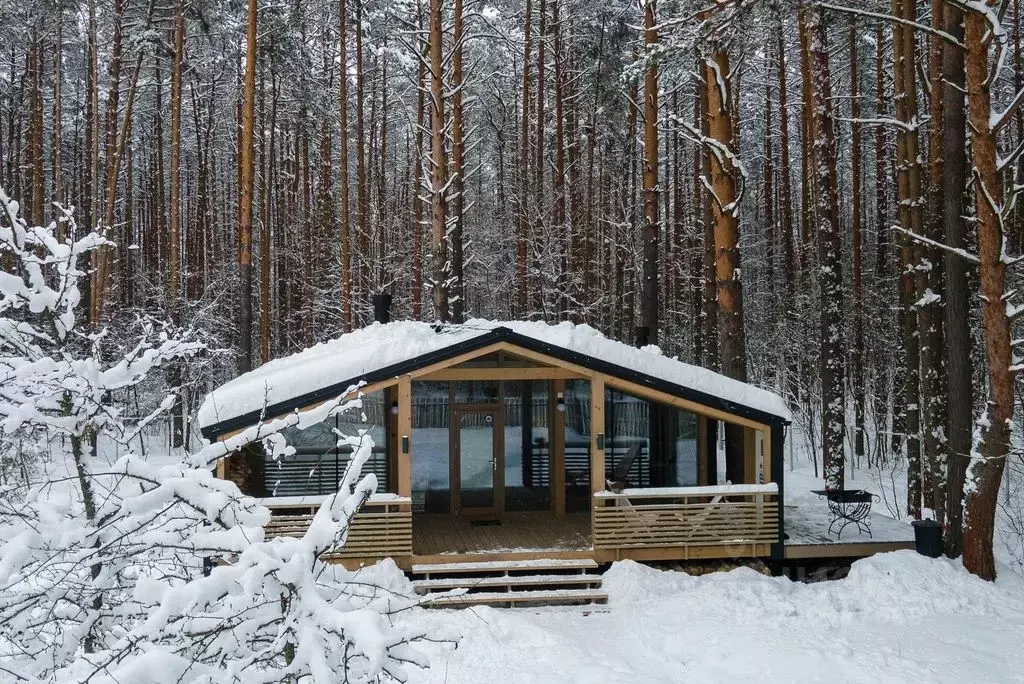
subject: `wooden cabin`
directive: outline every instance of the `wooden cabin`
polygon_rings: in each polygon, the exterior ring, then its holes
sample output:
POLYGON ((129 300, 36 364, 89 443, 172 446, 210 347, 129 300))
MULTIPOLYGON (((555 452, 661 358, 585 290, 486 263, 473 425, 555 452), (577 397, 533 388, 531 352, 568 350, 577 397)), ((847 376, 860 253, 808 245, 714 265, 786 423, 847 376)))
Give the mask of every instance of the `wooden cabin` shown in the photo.
POLYGON ((442 327, 413 322, 375 324, 254 370, 210 393, 199 414, 203 436, 218 440, 261 422, 344 395, 362 394, 362 412, 345 412, 316 427, 285 433, 295 455, 275 461, 254 449, 234 455, 218 466, 220 476, 235 480, 244 492, 260 497, 272 511, 271 534, 299 534, 322 499, 336 490, 351 453, 337 446, 335 430, 351 434, 368 426, 376 445, 366 468, 376 473, 379 489, 356 518, 346 545, 336 557, 349 566, 389 557, 403 568, 432 563, 577 559, 602 563, 627 558, 646 561, 727 558, 784 558, 783 442, 790 416, 782 398, 769 392, 663 356, 655 347, 636 348, 606 338, 586 325, 474 321, 463 325, 442 327))

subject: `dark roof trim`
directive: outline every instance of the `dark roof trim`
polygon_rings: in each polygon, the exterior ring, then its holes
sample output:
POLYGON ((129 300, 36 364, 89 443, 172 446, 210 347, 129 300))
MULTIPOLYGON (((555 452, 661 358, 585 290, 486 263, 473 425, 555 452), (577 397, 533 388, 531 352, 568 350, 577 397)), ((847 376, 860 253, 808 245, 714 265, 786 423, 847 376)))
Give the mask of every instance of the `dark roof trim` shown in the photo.
POLYGON ((201 435, 211 441, 224 434, 249 427, 265 420, 281 416, 306 406, 335 398, 357 383, 373 384, 409 373, 423 367, 436 363, 501 342, 507 342, 513 345, 618 378, 744 418, 774 426, 788 423, 782 417, 610 363, 594 357, 573 351, 516 333, 506 327, 497 327, 478 336, 408 360, 369 372, 361 376, 333 384, 260 409, 201 428, 201 435))

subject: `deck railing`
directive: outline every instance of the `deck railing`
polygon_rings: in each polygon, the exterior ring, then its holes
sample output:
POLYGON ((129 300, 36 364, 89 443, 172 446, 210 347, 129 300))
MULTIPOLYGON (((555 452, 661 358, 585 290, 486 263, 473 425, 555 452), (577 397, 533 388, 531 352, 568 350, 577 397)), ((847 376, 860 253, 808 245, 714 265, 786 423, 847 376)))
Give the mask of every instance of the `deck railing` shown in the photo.
POLYGON ((702 546, 729 546, 746 547, 778 542, 778 489, 776 484, 760 485, 732 485, 693 487, 626 489, 619 493, 607 491, 593 494, 593 548, 602 550, 702 546))
MULTIPOLYGON (((406 556, 412 554, 412 524, 411 499, 393 494, 374 494, 363 506, 352 521, 345 546, 329 555, 333 558, 368 558, 406 556)), ((271 509, 271 519, 266 528, 267 537, 288 536, 302 536, 306 531, 317 509, 326 496, 308 496, 304 497, 277 497, 261 499, 261 503, 271 509)))

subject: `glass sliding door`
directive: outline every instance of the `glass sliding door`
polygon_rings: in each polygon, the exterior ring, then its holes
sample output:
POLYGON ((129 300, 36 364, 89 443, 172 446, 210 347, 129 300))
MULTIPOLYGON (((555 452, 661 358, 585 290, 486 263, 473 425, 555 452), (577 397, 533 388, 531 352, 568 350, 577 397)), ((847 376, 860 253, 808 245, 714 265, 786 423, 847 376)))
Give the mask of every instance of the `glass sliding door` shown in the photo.
POLYGON ((460 512, 471 514, 496 514, 502 510, 503 464, 501 442, 497 439, 500 434, 499 415, 498 410, 468 410, 458 409, 454 411, 455 417, 457 459, 456 473, 458 480, 456 507, 460 512))

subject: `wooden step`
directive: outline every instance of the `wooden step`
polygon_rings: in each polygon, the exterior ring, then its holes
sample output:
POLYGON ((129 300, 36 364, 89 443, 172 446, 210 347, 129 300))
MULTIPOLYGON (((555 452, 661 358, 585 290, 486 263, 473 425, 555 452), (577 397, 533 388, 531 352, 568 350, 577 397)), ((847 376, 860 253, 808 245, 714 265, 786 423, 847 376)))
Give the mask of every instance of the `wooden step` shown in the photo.
POLYGON ((483 573, 503 573, 521 571, 556 570, 578 570, 582 571, 597 569, 598 565, 593 559, 532 559, 515 561, 486 561, 455 563, 444 563, 414 564, 411 569, 413 575, 437 575, 483 573))
POLYGON ((564 590, 550 590, 470 593, 453 596, 443 596, 427 600, 423 605, 436 608, 452 608, 476 605, 489 605, 497 607, 519 604, 532 603, 540 605, 607 603, 607 593, 594 589, 566 589, 564 590))
POLYGON ((414 589, 420 593, 437 590, 445 590, 461 588, 470 589, 488 587, 539 586, 546 585, 571 585, 575 584, 592 585, 600 585, 602 581, 601 575, 581 574, 572 574, 568 575, 533 575, 511 576, 490 576, 477 578, 457 577, 417 580, 413 582, 414 589))

